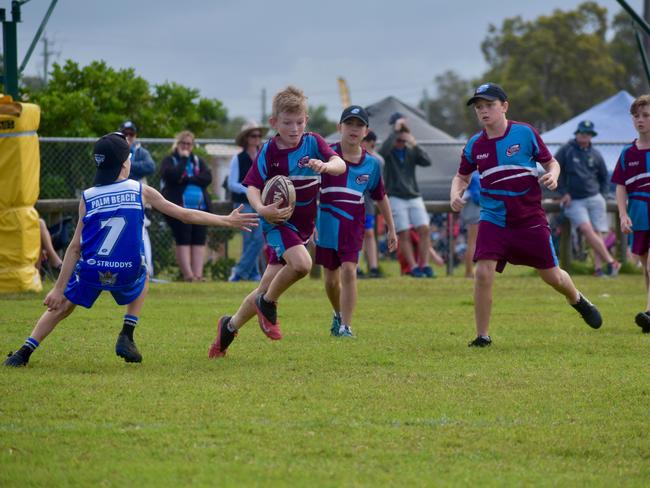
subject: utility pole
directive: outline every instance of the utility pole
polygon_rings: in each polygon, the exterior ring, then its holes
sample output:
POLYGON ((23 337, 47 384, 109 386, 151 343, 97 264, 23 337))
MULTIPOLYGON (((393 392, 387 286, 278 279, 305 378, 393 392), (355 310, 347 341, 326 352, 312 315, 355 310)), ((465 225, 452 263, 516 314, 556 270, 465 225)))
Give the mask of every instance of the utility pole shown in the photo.
POLYGON ((50 40, 45 36, 40 40, 43 44, 43 49, 42 53, 43 61, 43 82, 46 86, 48 77, 49 69, 49 64, 50 56, 57 53, 55 51, 49 50, 50 40))
POLYGON ((267 120, 266 101, 267 96, 266 95, 266 89, 262 87, 261 98, 261 124, 263 125, 265 124, 267 120))
POLYGON ((16 24, 21 21, 20 2, 13 1, 11 11, 12 21, 7 20, 6 9, 0 9, 0 22, 2 23, 3 33, 4 68, 3 79, 3 83, 5 91, 14 98, 18 98, 18 68, 17 45, 17 28, 16 24))

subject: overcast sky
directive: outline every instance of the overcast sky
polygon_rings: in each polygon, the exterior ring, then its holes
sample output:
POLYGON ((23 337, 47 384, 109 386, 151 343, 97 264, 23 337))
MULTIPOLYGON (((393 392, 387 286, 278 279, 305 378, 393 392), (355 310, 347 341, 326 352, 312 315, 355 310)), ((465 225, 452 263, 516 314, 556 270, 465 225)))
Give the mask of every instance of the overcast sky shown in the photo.
MULTIPOLYGON (((394 1, 330 0, 323 2, 291 0, 179 0, 59 0, 46 29, 54 61, 74 60, 83 65, 101 58, 113 67, 134 67, 139 75, 152 83, 174 81, 200 90, 202 96, 217 98, 224 103, 230 116, 261 117, 261 90, 267 88, 269 109, 273 93, 291 83, 304 89, 312 105, 325 104, 330 118, 337 118, 340 110, 337 76, 343 76, 349 85, 352 103, 366 105, 392 94, 409 103, 416 104, 426 88, 433 92, 433 77, 451 68, 465 77, 479 76, 486 67, 480 48, 490 23, 500 26, 504 18, 520 15, 527 19, 550 13, 555 9, 573 9, 582 2, 578 0, 398 0, 394 1)), ((23 21, 18 27, 20 63, 51 0, 32 0, 22 8, 23 21)), ((26 69, 27 74, 41 73, 43 69, 42 44, 40 42, 26 69)), ((621 9, 615 0, 599 0, 611 14, 621 9)), ((643 0, 627 0, 641 14, 643 0)), ((0 7, 10 9, 10 0, 0 0, 0 7)))

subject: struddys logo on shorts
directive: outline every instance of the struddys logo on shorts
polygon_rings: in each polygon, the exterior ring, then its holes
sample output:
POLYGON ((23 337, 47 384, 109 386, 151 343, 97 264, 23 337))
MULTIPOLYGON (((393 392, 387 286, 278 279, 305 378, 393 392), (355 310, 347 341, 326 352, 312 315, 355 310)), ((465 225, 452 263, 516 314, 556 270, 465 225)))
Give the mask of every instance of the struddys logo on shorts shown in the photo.
POLYGON ((301 158, 300 158, 298 162, 298 167, 301 168, 307 167, 308 164, 310 160, 310 158, 309 156, 305 156, 301 158))
POLYGON ((96 166, 99 167, 105 160, 105 155, 101 154, 94 154, 94 158, 96 166))
POLYGON ((369 180, 369 175, 367 174, 363 174, 356 177, 356 183, 360 185, 368 182, 369 180))
POLYGON ((509 147, 508 147, 506 151, 506 155, 509 157, 511 157, 520 151, 520 144, 514 144, 509 147))

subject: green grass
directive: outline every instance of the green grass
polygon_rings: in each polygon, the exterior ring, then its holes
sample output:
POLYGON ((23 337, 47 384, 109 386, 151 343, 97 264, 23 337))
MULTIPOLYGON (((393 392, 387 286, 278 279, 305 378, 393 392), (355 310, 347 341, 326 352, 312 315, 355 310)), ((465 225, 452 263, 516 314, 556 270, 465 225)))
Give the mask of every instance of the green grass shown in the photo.
MULTIPOLYGON (((320 282, 307 279, 292 288, 280 302, 284 339, 276 343, 266 339, 252 321, 242 330, 225 359, 207 360, 207 349, 214 336, 216 315, 233 311, 251 285, 243 283, 172 284, 152 285, 136 336, 145 361, 139 365, 126 365, 112 352, 122 313, 107 294, 90 310, 77 309, 34 354, 28 369, 0 369, 0 486, 270 486, 471 486, 475 485, 616 486, 647 486, 650 482, 650 439, 647 433, 650 386, 647 371, 650 341, 632 322, 645 303, 641 276, 622 276, 614 280, 577 276, 578 287, 601 307, 606 322, 599 332, 588 328, 562 298, 523 268, 511 268, 496 280, 492 333, 495 345, 485 350, 468 349, 465 343, 473 337, 472 282, 460 277, 419 280, 397 277, 359 282, 360 298, 353 327, 358 339, 340 340, 329 338, 330 311, 320 282)), ((0 343, 6 352, 21 344, 40 314, 43 295, 0 295, 0 343)))

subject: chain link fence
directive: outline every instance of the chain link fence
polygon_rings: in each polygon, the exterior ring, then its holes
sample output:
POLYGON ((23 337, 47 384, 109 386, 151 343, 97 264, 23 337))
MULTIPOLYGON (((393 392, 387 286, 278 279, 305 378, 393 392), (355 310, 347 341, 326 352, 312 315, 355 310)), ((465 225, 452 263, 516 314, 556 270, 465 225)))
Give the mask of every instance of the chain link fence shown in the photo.
MULTIPOLYGON (((96 138, 60 138, 42 137, 40 141, 41 168, 40 173, 40 201, 49 200, 78 200, 83 190, 92 186, 96 169, 91 155, 96 138)), ((206 161, 213 173, 212 195, 216 202, 217 213, 226 213, 230 207, 225 191, 222 187, 231 155, 239 151, 232 140, 197 139, 196 153, 206 161)), ((147 209, 147 216, 151 222, 148 230, 152 245, 155 273, 177 273, 172 234, 162 214, 147 209)), ((236 233, 232 229, 211 227, 209 231, 208 244, 210 251, 210 260, 207 272, 217 278, 223 279, 228 274, 233 263, 228 254, 228 243, 236 233)), ((160 190, 160 163, 171 151, 173 139, 140 139, 141 143, 150 153, 156 164, 155 172, 146 178, 146 183, 160 190)), ((65 232, 73 231, 77 218, 77 205, 62 204, 47 208, 57 209, 43 216, 49 226, 54 226, 62 220, 72 218, 65 232)))
MULTIPOLYGON (((93 185, 95 169, 92 158, 92 150, 96 138, 62 138, 42 137, 40 141, 41 164, 40 185, 40 201, 61 200, 78 200, 83 190, 93 185)), ((455 173, 464 142, 425 141, 418 142, 432 156, 433 168, 418 169, 418 178, 421 191, 425 200, 444 201, 448 199, 451 174, 455 173)), ((232 140, 214 139, 197 139, 196 151, 212 169, 213 181, 211 188, 216 211, 220 213, 227 213, 231 207, 226 193, 222 185, 227 174, 230 158, 239 150, 232 140)), ((154 265, 157 274, 177 273, 172 234, 162 215, 154 211, 147 211, 151 224, 148 229, 152 245, 154 265)), ((237 233, 228 229, 211 227, 209 231, 208 245, 211 257, 207 273, 219 279, 226 278, 233 261, 228 255, 229 241, 232 250, 232 239, 237 233)), ((171 151, 173 139, 140 139, 141 144, 149 151, 156 164, 156 171, 146 178, 148 184, 160 190, 160 163, 171 151)), ((57 210, 41 211, 47 223, 52 225, 67 217, 72 217, 70 228, 76 226, 77 208, 76 204, 40 207, 57 210)), ((611 142, 593 144, 605 155, 609 168, 615 165, 615 156, 623 149, 624 143, 611 142)), ((555 153, 562 143, 549 143, 549 149, 555 153)))

